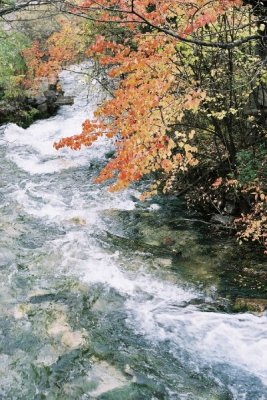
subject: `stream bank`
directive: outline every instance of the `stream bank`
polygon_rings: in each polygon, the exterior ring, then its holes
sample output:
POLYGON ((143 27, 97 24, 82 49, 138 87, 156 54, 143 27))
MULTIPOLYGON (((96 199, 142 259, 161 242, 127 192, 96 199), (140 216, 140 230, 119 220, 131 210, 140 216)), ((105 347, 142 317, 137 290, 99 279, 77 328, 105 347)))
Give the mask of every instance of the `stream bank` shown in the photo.
POLYGON ((0 100, 0 125, 7 123, 15 123, 19 126, 26 128, 30 126, 36 120, 48 118, 56 114, 60 107, 66 105, 72 105, 74 101, 73 96, 65 96, 59 83, 59 81, 52 84, 48 84, 46 90, 43 91, 35 95, 18 97, 12 100, 0 100))

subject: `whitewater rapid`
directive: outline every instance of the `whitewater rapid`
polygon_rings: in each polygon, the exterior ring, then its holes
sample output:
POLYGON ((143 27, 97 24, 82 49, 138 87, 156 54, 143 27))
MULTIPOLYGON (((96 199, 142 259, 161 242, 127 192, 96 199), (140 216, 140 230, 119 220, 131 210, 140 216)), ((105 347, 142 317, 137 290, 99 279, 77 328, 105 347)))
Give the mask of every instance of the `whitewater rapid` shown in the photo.
MULTIPOLYGON (((102 214, 117 211, 135 212, 138 202, 139 189, 131 189, 119 194, 108 193, 105 185, 97 186, 92 183, 93 177, 105 162, 112 145, 103 138, 90 148, 75 152, 67 148, 57 152, 53 147, 53 143, 63 137, 79 133, 84 120, 93 116, 93 111, 99 101, 99 86, 88 86, 84 77, 78 73, 80 68, 74 66, 75 72, 63 72, 61 78, 66 95, 75 95, 74 106, 63 106, 56 116, 35 123, 26 130, 10 123, 3 130, 5 156, 9 166, 10 182, 4 189, 3 207, 11 204, 13 212, 25 216, 20 221, 21 231, 27 230, 24 224, 38 224, 56 231, 55 237, 50 231, 44 238, 40 232, 27 249, 27 258, 31 252, 35 257, 39 251, 53 259, 39 266, 59 280, 61 276, 74 277, 90 290, 97 285, 104 292, 115 291, 122 302, 121 306, 125 315, 124 321, 134 338, 144 340, 148 349, 160 348, 194 373, 204 375, 220 388, 224 388, 230 397, 211 396, 197 393, 197 389, 179 387, 169 384, 164 397, 146 397, 142 398, 191 399, 211 399, 262 400, 267 399, 267 315, 257 316, 250 314, 229 314, 221 312, 202 311, 192 300, 205 297, 200 288, 160 277, 147 264, 146 257, 141 254, 142 262, 133 267, 122 249, 106 247, 104 238, 108 227, 102 214)), ((161 206, 148 204, 146 212, 152 214, 160 211, 161 206)), ((16 285, 12 280, 17 268, 13 261, 12 272, 7 285, 16 285)), ((7 390, 3 379, 2 398, 9 398, 7 390)), ((20 301, 26 301, 27 294, 22 294, 20 301)), ((25 399, 35 398, 28 394, 25 399)), ((13 297, 10 304, 17 300, 13 297)))

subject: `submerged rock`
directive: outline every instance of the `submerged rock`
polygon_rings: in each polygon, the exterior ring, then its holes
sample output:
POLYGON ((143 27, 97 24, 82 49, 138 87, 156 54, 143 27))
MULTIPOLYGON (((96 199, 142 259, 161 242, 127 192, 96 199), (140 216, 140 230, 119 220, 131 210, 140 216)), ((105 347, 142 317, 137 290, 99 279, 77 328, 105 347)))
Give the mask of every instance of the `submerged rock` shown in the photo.
POLYGON ((13 311, 13 315, 16 320, 19 320, 27 317, 28 307, 28 305, 26 304, 21 304, 17 306, 16 306, 13 311))
POLYGON ((77 225, 82 225, 82 226, 86 225, 86 220, 80 217, 74 217, 69 220, 69 221, 74 224, 77 225))
POLYGON ((97 397, 103 394, 111 391, 117 389, 121 388, 125 386, 129 383, 128 379, 117 369, 113 366, 109 364, 105 361, 100 361, 102 362, 97 363, 92 366, 91 370, 88 375, 88 379, 92 381, 97 384, 96 389, 89 393, 92 396, 97 397))
POLYGON ((156 259, 155 259, 159 264, 160 265, 164 267, 170 267, 172 264, 172 259, 170 258, 158 258, 156 259))
POLYGON ((62 338, 62 343, 66 346, 72 349, 77 348, 84 344, 84 338, 82 332, 78 331, 67 331, 63 333, 62 338))
POLYGON ((55 295, 54 293, 43 293, 45 294, 40 294, 32 296, 29 298, 29 302, 33 304, 39 304, 45 302, 50 302, 54 300, 56 296, 55 295))
POLYGON ((67 321, 66 315, 63 314, 58 318, 49 326, 48 331, 47 331, 50 336, 58 337, 62 338, 61 339, 62 344, 69 348, 73 349, 77 348, 81 346, 85 343, 83 332, 79 331, 73 331, 67 321))
POLYGON ((44 365, 49 366, 54 364, 58 359, 58 358, 60 355, 55 347, 49 344, 45 344, 43 348, 41 348, 38 356, 36 360, 36 364, 39 365, 44 365))
POLYGON ((108 231, 105 231, 108 238, 112 241, 113 245, 118 246, 121 248, 125 248, 130 249, 133 251, 143 251, 160 256, 168 255, 177 256, 182 256, 182 251, 178 248, 174 248, 173 245, 177 241, 173 241, 173 239, 162 237, 154 239, 153 237, 149 240, 148 238, 138 239, 124 236, 119 236, 112 233, 108 231), (163 242, 166 238, 167 243, 163 242))

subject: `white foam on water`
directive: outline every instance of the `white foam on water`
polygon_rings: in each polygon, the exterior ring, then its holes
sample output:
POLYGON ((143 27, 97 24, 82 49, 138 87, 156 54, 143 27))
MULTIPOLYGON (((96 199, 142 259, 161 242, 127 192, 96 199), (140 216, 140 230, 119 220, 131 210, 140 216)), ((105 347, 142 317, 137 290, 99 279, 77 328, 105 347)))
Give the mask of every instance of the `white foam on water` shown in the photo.
POLYGON ((175 353, 175 349, 184 349, 190 352, 196 360, 200 358, 203 364, 216 363, 227 363, 237 367, 242 368, 258 377, 267 387, 267 315, 260 317, 249 314, 228 314, 198 311, 195 307, 191 306, 184 308, 174 307, 170 302, 168 290, 165 290, 163 296, 161 292, 153 299, 137 303, 134 299, 130 299, 127 304, 129 309, 129 321, 136 331, 146 336, 154 341, 167 340, 172 343, 171 349, 175 353))
MULTIPOLYGON (((116 253, 110 256, 91 246, 91 251, 87 252, 86 260, 80 263, 76 271, 87 284, 100 283, 107 287, 111 287, 126 297, 125 307, 128 311, 128 322, 135 332, 143 335, 154 342, 167 341, 171 343, 170 348, 174 355, 177 349, 184 349, 192 355, 196 362, 205 365, 225 363, 237 368, 243 369, 259 378, 267 387, 267 315, 259 317, 249 314, 229 314, 199 311, 194 305, 185 307, 185 303, 194 298, 199 297, 200 293, 159 280, 141 271, 137 274, 124 271, 119 264, 116 253)), ((87 243, 88 249, 91 245, 87 243)))
POLYGON ((99 144, 94 146, 90 149, 83 148, 80 152, 76 152, 69 149, 57 150, 53 148, 53 143, 63 137, 69 136, 80 133, 82 129, 82 124, 86 118, 86 115, 75 116, 63 120, 61 117, 51 118, 45 125, 44 121, 38 122, 32 125, 27 129, 21 128, 13 124, 9 124, 5 130, 5 139, 9 144, 10 149, 9 158, 20 168, 31 174, 48 174, 75 167, 82 165, 88 165, 92 157, 103 157, 106 151, 104 146, 99 144))
POLYGON ((45 181, 37 184, 28 181, 23 188, 17 188, 10 193, 10 198, 16 202, 18 208, 23 210, 28 214, 38 218, 43 218, 48 222, 54 222, 61 223, 69 221, 76 218, 78 225, 80 220, 83 220, 83 224, 90 225, 96 224, 101 225, 101 218, 100 214, 102 211, 115 209, 118 210, 133 210, 135 207, 135 203, 129 199, 129 193, 124 193, 118 198, 116 195, 108 193, 102 194, 102 198, 100 202, 101 194, 101 189, 97 187, 90 190, 90 200, 88 201, 74 188, 70 194, 68 199, 64 199, 64 194, 57 191, 53 191, 45 186, 48 184, 45 181))
MULTIPOLYGON (((99 187, 90 185, 90 202, 83 199, 83 195, 74 188, 71 194, 72 199, 69 204, 59 190, 51 191, 46 174, 53 174, 68 169, 85 165, 89 168, 91 161, 103 160, 106 153, 112 147, 107 139, 101 138, 89 148, 83 148, 78 152, 65 148, 58 151, 53 147, 53 143, 61 138, 81 132, 82 124, 86 118, 91 118, 96 104, 95 92, 88 95, 86 81, 77 75, 66 71, 62 73, 63 87, 67 95, 75 95, 75 101, 73 106, 63 106, 57 116, 45 120, 36 122, 26 129, 21 128, 14 124, 7 124, 4 133, 5 140, 8 144, 8 153, 7 157, 11 160, 21 169, 32 175, 40 175, 40 184, 35 184, 30 181, 25 186, 14 189, 11 197, 30 215, 60 222, 76 217, 84 219, 91 224, 96 222, 100 211, 112 208, 130 210, 135 207, 134 202, 130 200, 128 194, 115 195, 101 192, 99 187)), ((78 73, 84 66, 72 68, 78 73)))
POLYGON ((141 272, 137 275, 129 271, 125 271, 120 264, 119 259, 119 252, 108 252, 96 245, 90 236, 84 231, 69 231, 64 237, 54 241, 51 245, 54 247, 54 251, 64 253, 64 268, 72 274, 79 276, 82 280, 90 285, 97 284, 101 284, 109 288, 113 288, 126 297, 141 296, 154 296, 159 293, 163 293, 167 291, 170 299, 177 302, 191 299, 196 296, 193 292, 187 291, 177 287, 153 278, 144 272, 141 272), (76 259, 76 263, 75 272, 71 267, 73 263, 76 259))
MULTIPOLYGON (((109 253, 96 244, 92 231, 79 228, 67 231, 66 235, 46 244, 49 250, 61 255, 61 268, 67 273, 76 275, 89 285, 100 284, 108 288, 113 288, 125 297, 125 306, 128 313, 128 324, 139 334, 154 342, 168 341, 173 354, 179 349, 185 349, 196 359, 196 365, 200 362, 204 364, 225 362, 254 374, 267 386, 267 316, 258 317, 248 314, 236 315, 202 312, 192 306, 185 307, 185 303, 201 295, 193 290, 162 281, 144 272, 131 272, 121 265, 118 253, 109 253)), ((47 175, 81 165, 87 165, 93 160, 103 158, 109 147, 103 138, 91 148, 76 152, 67 149, 57 152, 53 147, 53 142, 65 136, 81 132, 81 125, 85 118, 91 115, 93 107, 85 107, 87 96, 82 79, 77 90, 78 95, 73 106, 63 107, 57 116, 44 121, 40 121, 25 130, 10 123, 5 130, 5 138, 8 142, 9 153, 8 157, 21 169, 33 175, 41 175, 38 184, 30 181, 15 188, 10 197, 29 214, 49 222, 53 221, 60 224, 73 218, 85 219, 86 225, 101 225, 100 211, 111 209, 133 210, 136 204, 130 198, 131 193, 136 196, 136 191, 130 191, 116 195, 100 192, 99 188, 90 189, 90 201, 82 191, 73 190, 68 200, 55 186, 47 184, 47 175)), ((67 95, 71 94, 77 79, 72 73, 63 72, 64 86, 67 95)), ((158 211, 158 205, 151 205, 150 211, 158 211)))
MULTIPOLYGON (((66 95, 75 95, 75 101, 73 106, 64 106, 57 115, 48 119, 36 122, 26 129, 21 128, 14 124, 9 124, 5 127, 4 134, 4 139, 9 147, 9 152, 8 157, 20 168, 31 174, 48 174, 75 167, 81 165, 88 165, 91 158, 95 158, 102 159, 109 146, 108 141, 102 138, 89 149, 83 148, 78 153, 67 148, 58 151, 53 147, 53 143, 64 137, 70 136, 81 133, 83 121, 88 118, 92 118, 96 104, 95 93, 88 94, 85 79, 78 78, 73 74, 66 71, 62 73, 63 87, 66 95)), ((81 70, 83 66, 76 68, 77 71, 81 70)))

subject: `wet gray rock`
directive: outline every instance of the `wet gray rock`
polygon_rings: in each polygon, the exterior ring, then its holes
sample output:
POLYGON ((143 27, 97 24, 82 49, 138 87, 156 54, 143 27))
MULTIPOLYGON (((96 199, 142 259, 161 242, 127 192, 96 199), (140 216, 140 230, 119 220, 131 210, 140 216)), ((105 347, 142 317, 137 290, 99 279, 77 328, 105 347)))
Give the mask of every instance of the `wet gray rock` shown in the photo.
POLYGON ((65 105, 72 105, 74 102, 74 98, 71 96, 64 96, 64 93, 58 83, 56 83, 48 85, 47 89, 41 94, 36 95, 32 97, 27 98, 24 100, 26 105, 37 109, 39 113, 38 117, 46 117, 50 115, 55 113, 60 106, 65 105))
POLYGON ((37 106, 38 111, 42 114, 46 114, 48 111, 48 106, 46 102, 43 103, 37 106))
POLYGON ((58 96, 58 95, 56 91, 57 90, 48 90, 44 92, 44 95, 48 102, 49 101, 56 101, 56 100, 58 96))
POLYGON ((46 97, 43 95, 39 95, 41 96, 37 96, 32 99, 29 99, 29 103, 30 102, 34 105, 38 106, 41 105, 46 102, 46 97))
POLYGON ((227 215, 218 214, 214 214, 211 218, 210 222, 215 224, 219 224, 224 225, 224 226, 231 225, 234 219, 234 217, 227 215))
POLYGON ((73 105, 74 103, 74 97, 72 96, 60 96, 56 99, 55 104, 55 105, 59 107, 59 106, 68 105, 73 105))

